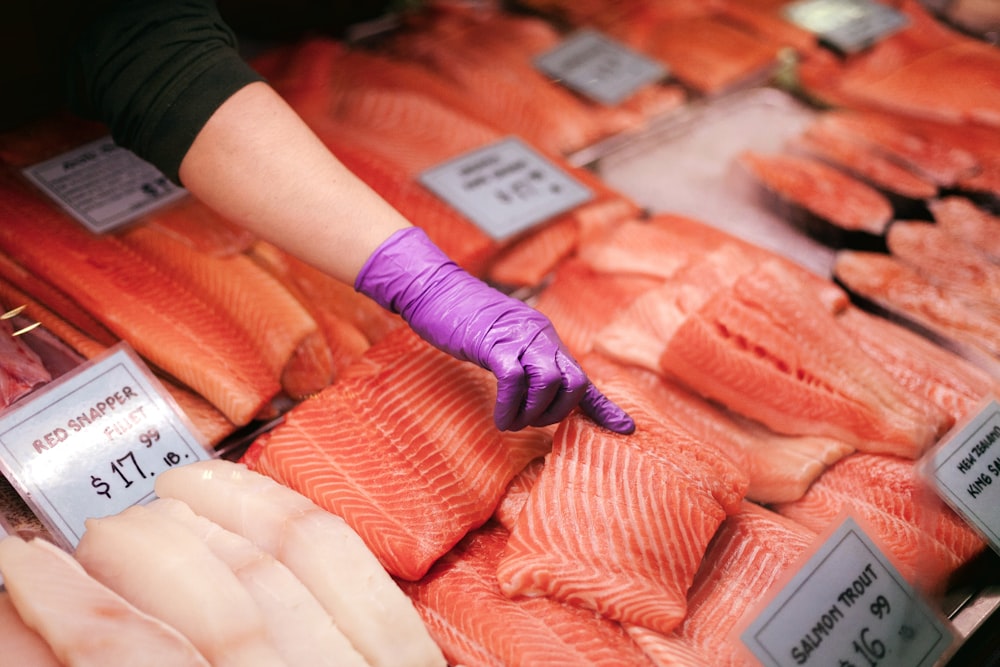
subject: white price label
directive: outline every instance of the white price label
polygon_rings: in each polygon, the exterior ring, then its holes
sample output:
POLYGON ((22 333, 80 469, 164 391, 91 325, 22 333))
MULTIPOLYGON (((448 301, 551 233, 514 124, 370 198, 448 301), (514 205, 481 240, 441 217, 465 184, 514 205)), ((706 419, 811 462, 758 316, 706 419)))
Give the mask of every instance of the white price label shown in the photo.
POLYGON ((594 194, 570 175, 518 138, 511 137, 470 152, 422 173, 419 179, 425 186, 496 240, 503 240, 590 200, 594 194))
POLYGON ((571 35, 554 48, 536 57, 534 63, 539 70, 569 88, 603 104, 616 105, 627 99, 643 86, 665 78, 669 72, 665 66, 594 30, 582 29, 571 35))
POLYGON ((192 431, 184 418, 131 348, 122 342, 103 355, 80 366, 0 415, 0 468, 44 524, 70 548, 74 548, 85 530, 84 520, 111 515, 154 498, 153 482, 157 473, 177 465, 213 457, 192 431))
POLYGON ((111 138, 102 138, 22 170, 24 174, 63 209, 95 233, 107 232, 186 195, 188 191, 175 185, 153 166, 126 149, 115 144, 111 138))
POLYGON ((908 25, 909 21, 905 14, 892 7, 868 0, 803 0, 786 5, 782 11, 789 21, 816 34, 834 49, 847 54, 858 52, 908 25))
POLYGON ((943 655, 954 639, 951 631, 920 597, 853 518, 848 516, 790 580, 742 634, 742 640, 762 664, 770 667, 811 666, 862 667, 930 667, 943 655))
POLYGON ((934 483, 938 491, 953 508, 986 537, 994 549, 1000 553, 1000 403, 991 398, 933 450, 929 462, 934 483))

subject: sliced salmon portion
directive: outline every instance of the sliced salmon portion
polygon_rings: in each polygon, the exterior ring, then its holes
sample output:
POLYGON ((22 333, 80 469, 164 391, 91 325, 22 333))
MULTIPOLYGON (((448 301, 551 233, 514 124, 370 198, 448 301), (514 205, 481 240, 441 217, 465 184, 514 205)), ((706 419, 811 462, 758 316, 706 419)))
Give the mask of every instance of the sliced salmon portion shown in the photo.
POLYGON ((544 466, 544 458, 538 458, 531 462, 512 479, 499 502, 492 518, 508 531, 512 530, 518 516, 526 503, 531 489, 537 480, 544 466))
POLYGON ((154 228, 199 252, 222 257, 234 255, 245 252, 256 239, 253 233, 220 216, 193 197, 188 197, 144 217, 143 221, 146 226, 154 228))
POLYGON ((838 245, 851 242, 848 233, 859 232, 880 238, 893 216, 892 206, 886 197, 870 186, 851 176, 816 159, 790 154, 765 154, 749 151, 740 155, 739 160, 767 190, 775 195, 778 201, 807 212, 814 218, 803 218, 794 208, 790 217, 823 241, 838 245), (824 229, 822 225, 832 226, 833 230, 824 229))
POLYGON ((409 595, 451 665, 605 665, 609 667, 627 665, 643 666, 651 664, 619 625, 587 611, 542 597, 512 600, 501 592, 496 580, 496 569, 507 540, 507 531, 495 524, 488 524, 469 535, 438 562, 424 578, 417 582, 402 582, 402 589, 409 595))
POLYGON ((815 535, 812 531, 761 506, 747 502, 723 523, 709 548, 689 593, 689 612, 683 623, 672 633, 665 635, 632 626, 628 632, 655 664, 676 667, 744 667, 747 663, 739 645, 732 635, 739 625, 771 592, 772 586, 794 566, 815 541, 815 535))
POLYGON ((774 42, 783 47, 790 47, 802 54, 818 48, 818 41, 815 34, 788 21, 782 14, 782 7, 787 3, 783 0, 724 0, 718 3, 720 15, 751 33, 774 42))
POLYGON ((139 354, 213 402, 234 424, 247 424, 280 388, 245 333, 179 280, 156 267, 114 237, 94 235, 26 190, 5 180, 0 205, 6 223, 0 227, 0 248, 30 271, 43 277, 101 319, 107 328, 131 344, 139 354))
POLYGON ((514 598, 539 595, 597 611, 606 618, 669 633, 686 615, 686 595, 706 547, 726 515, 738 509, 748 483, 744 472, 713 447, 694 440, 683 431, 657 419, 655 410, 636 389, 612 380, 604 384, 605 393, 631 414, 638 424, 636 432, 628 437, 611 433, 580 415, 572 415, 557 428, 550 454, 515 524, 496 572, 502 592, 514 598))
POLYGON ((956 196, 949 196, 929 202, 929 207, 936 223, 948 233, 989 256, 994 263, 1000 263, 1000 217, 992 214, 978 207, 969 199, 956 196))
POLYGON ((1000 315, 995 308, 971 308, 945 289, 932 283, 898 260, 885 254, 850 251, 840 251, 835 258, 834 273, 836 279, 854 294, 947 340, 963 344, 988 355, 1000 356, 1000 338, 997 333, 1000 326, 1000 315))
POLYGON ((534 428, 514 433, 498 432, 491 418, 496 384, 487 370, 456 360, 419 339, 409 328, 400 328, 371 348, 364 373, 347 374, 332 386, 289 411, 283 423, 253 444, 244 459, 250 467, 287 485, 349 522, 389 571, 402 579, 417 580, 470 530, 487 521, 508 483, 525 465, 550 449, 550 431, 534 428))
POLYGON ((925 484, 913 461, 891 456, 857 453, 844 459, 827 471, 799 501, 775 506, 777 512, 817 532, 825 531, 845 507, 856 512, 871 525, 877 538, 909 581, 925 590, 940 591, 950 574, 985 548, 985 541, 929 488, 925 484))

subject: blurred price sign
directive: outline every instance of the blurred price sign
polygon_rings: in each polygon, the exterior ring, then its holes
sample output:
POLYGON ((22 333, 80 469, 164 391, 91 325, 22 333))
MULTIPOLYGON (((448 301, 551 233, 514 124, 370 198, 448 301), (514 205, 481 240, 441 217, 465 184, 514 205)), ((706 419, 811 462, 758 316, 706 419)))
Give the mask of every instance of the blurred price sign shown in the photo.
POLYGON ((503 240, 590 200, 594 194, 568 173, 516 137, 510 137, 465 154, 422 173, 419 180, 431 191, 465 216, 495 240, 503 240))
POLYGON ((130 151, 115 144, 111 138, 107 137, 83 145, 55 157, 23 169, 24 175, 67 212, 95 233, 107 232, 186 195, 188 191, 175 185, 156 168, 130 151))
POLYGON ((841 667, 932 667, 953 642, 953 635, 946 624, 913 589, 852 516, 847 516, 741 634, 743 642, 763 665, 770 667, 817 665, 841 667))
POLYGON ((133 505, 153 499, 155 474, 177 465, 211 458, 211 453, 196 436, 186 419, 127 343, 120 343, 100 357, 86 363, 0 414, 0 468, 42 522, 69 548, 74 548, 85 530, 85 519, 113 515, 133 505))
POLYGON ((846 54, 854 53, 865 49, 908 25, 909 21, 905 14, 894 8, 871 0, 802 0, 785 6, 782 11, 789 21, 815 34, 824 42, 836 50, 846 54))
POLYGON ((581 29, 568 37, 553 48, 533 59, 535 67, 563 85, 597 102, 608 105, 616 105, 627 99, 643 86, 664 79, 669 73, 664 65, 639 53, 595 30, 581 29))
POLYGON ((977 410, 954 428, 929 454, 926 463, 938 492, 948 503, 989 541, 994 550, 1000 553, 1000 405, 995 398, 989 398, 982 403, 977 410))

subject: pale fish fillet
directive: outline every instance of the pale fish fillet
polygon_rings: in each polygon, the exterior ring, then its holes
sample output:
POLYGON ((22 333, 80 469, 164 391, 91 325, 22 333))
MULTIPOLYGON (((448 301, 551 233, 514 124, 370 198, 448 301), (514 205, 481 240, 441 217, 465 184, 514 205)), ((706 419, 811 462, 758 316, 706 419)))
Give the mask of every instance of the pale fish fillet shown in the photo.
POLYGON ((644 667, 650 664, 620 626, 592 612, 542 597, 512 599, 501 593, 495 574, 507 537, 507 531, 491 522, 470 534, 432 567, 431 575, 417 582, 403 582, 403 589, 411 596, 433 635, 438 640, 451 664, 461 664, 469 667, 542 666, 644 667))
POLYGON ((209 663, 181 633, 165 623, 141 611, 91 576, 67 553, 40 538, 26 541, 18 537, 9 536, 0 541, 0 568, 6 589, 21 618, 46 641, 61 663, 75 667, 121 665, 157 667, 178 666, 208 667, 209 663))
POLYGON ((815 540, 813 532, 758 505, 746 501, 738 512, 728 517, 719 530, 708 550, 689 593, 687 616, 675 631, 666 635, 629 625, 628 632, 658 667, 751 667, 757 662, 748 661, 738 638, 732 635, 738 624, 770 594, 772 585, 794 565, 815 540))
POLYGON ((594 610, 607 618, 667 632, 683 620, 686 612, 686 594, 709 541, 728 513, 738 508, 748 483, 744 472, 718 451, 655 418, 656 412, 633 387, 616 384, 613 379, 604 383, 603 390, 636 419, 637 432, 624 437, 600 428, 580 415, 572 415, 560 424, 544 466, 515 525, 496 573, 502 590, 511 597, 540 595, 594 610))
POLYGON ((286 565, 313 593, 359 652, 375 667, 442 666, 446 663, 411 603, 358 536, 342 519, 322 509, 300 494, 240 464, 216 459, 173 468, 157 476, 155 489, 158 496, 176 498, 186 503, 192 510, 231 531, 242 535, 286 565))
POLYGON ((201 540, 174 520, 136 504, 118 514, 98 519, 89 519, 75 553, 77 559, 91 575, 123 596, 138 608, 178 629, 217 667, 278 667, 286 664, 268 638, 263 615, 255 602, 233 573, 201 540))
POLYGON ((288 664, 312 667, 364 667, 369 665, 353 647, 309 590, 286 566, 242 536, 227 530, 204 517, 197 515, 182 501, 161 497, 144 506, 174 519, 198 536, 233 572, 251 595, 262 611, 270 638, 288 664))
POLYGON ((13 604, 8 593, 0 591, 0 644, 3 648, 4 664, 22 665, 30 667, 60 667, 61 663, 44 639, 34 630, 24 623, 13 604))

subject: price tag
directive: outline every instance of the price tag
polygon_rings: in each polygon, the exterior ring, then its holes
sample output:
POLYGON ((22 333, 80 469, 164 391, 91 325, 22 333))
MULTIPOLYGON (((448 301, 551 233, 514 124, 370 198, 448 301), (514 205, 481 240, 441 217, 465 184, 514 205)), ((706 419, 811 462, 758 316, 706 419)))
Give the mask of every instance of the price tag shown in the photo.
POLYGON ((905 14, 892 7, 868 0, 802 0, 785 6, 782 11, 789 21, 818 35, 820 39, 836 50, 846 54, 858 52, 908 25, 909 21, 905 14))
POLYGON ((931 667, 951 645, 953 635, 945 624, 917 594, 854 519, 848 516, 790 580, 742 634, 742 640, 762 664, 771 667, 809 666, 838 667, 931 667))
POLYGON ((438 196, 467 217, 495 240, 503 240, 550 218, 590 200, 594 195, 590 190, 518 138, 510 137, 485 147, 472 151, 421 174, 420 181, 438 196))
POLYGON ((107 232, 186 195, 187 191, 175 185, 153 166, 126 149, 117 145, 109 137, 94 141, 23 170, 24 175, 34 183, 63 209, 95 233, 107 232))
POLYGON ((583 29, 574 33, 552 49, 536 57, 534 61, 535 67, 551 78, 599 103, 614 105, 621 103, 643 86, 665 78, 669 73, 665 66, 592 29, 583 29))
POLYGON ((156 474, 173 466, 211 458, 211 452, 197 439, 183 415, 127 343, 120 343, 111 350, 54 381, 29 398, 0 413, 0 468, 47 528, 70 549, 75 547, 84 531, 86 518, 108 516, 154 498, 153 482, 156 474))
POLYGON ((929 455, 928 462, 935 486, 943 498, 968 522, 980 531, 996 551, 1000 552, 1000 406, 996 399, 990 398, 977 411, 954 429, 929 455))

